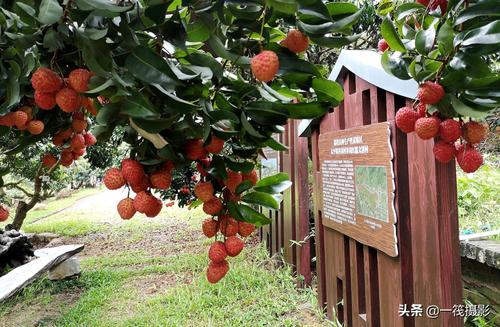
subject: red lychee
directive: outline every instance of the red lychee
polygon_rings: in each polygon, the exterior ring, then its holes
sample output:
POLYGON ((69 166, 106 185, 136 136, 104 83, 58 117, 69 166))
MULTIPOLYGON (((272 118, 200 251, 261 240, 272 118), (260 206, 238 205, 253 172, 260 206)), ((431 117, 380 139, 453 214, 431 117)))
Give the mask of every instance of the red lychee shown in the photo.
POLYGON ((224 243, 220 241, 215 241, 217 242, 212 243, 209 249, 208 256, 211 261, 214 262, 218 263, 224 261, 227 256, 227 255, 224 243))
POLYGON ((267 82, 271 81, 275 76, 278 71, 279 67, 279 59, 277 55, 272 51, 265 50, 252 58, 251 63, 251 69, 253 74, 258 81, 267 82))
POLYGON ((51 70, 44 67, 39 67, 33 74, 31 79, 32 87, 37 91, 45 93, 53 93, 61 89, 62 85, 62 79, 55 73, 51 70))
POLYGON ((439 118, 435 117, 424 117, 418 119, 415 124, 415 131, 416 133, 421 139, 426 140, 430 139, 438 135, 440 126, 440 122, 439 118))
POLYGON ((124 159, 121 164, 122 172, 123 175, 129 184, 140 184, 145 175, 143 166, 137 161, 132 159, 124 159))
POLYGON ((202 230, 205 236, 209 238, 210 238, 214 237, 217 233, 218 229, 218 221, 215 220, 211 218, 208 218, 204 220, 202 224, 202 230))
POLYGON ((210 200, 214 197, 214 190, 213 186, 211 182, 200 182, 194 186, 194 193, 197 198, 204 202, 206 202, 210 200))
POLYGON ((206 214, 211 215, 215 215, 219 213, 223 208, 222 202, 218 198, 214 197, 212 199, 208 201, 203 204, 203 210, 206 214))
POLYGON ((32 121, 28 122, 27 128, 29 132, 33 135, 38 135, 42 133, 44 129, 44 124, 42 121, 38 120, 30 120, 32 121))
POLYGON ((85 144, 86 146, 90 146, 95 145, 97 141, 95 137, 91 132, 88 132, 84 134, 85 144))
POLYGON ((64 111, 69 113, 74 111, 81 107, 81 99, 77 92, 70 88, 66 87, 57 92, 56 97, 56 102, 60 109, 64 111))
POLYGON ((254 170, 250 171, 252 172, 245 174, 247 173, 242 173, 242 179, 243 181, 250 180, 252 184, 252 185, 256 185, 256 184, 258 180, 257 172, 254 170))
POLYGON ((128 197, 127 198, 120 200, 117 206, 117 210, 119 214, 122 219, 127 220, 131 218, 135 215, 136 211, 136 210, 133 204, 134 200, 128 197))
POLYGON ((57 159, 54 155, 50 153, 46 153, 42 158, 42 162, 43 166, 50 169, 51 168, 57 163, 57 159))
POLYGON ((475 144, 482 142, 486 137, 487 135, 488 129, 486 125, 473 121, 469 121, 471 122, 467 122, 464 126, 464 138, 468 143, 475 144))
POLYGON ((388 49, 389 49, 389 46, 385 39, 380 39, 377 46, 379 51, 384 52, 388 49))
POLYGON ((232 257, 234 257, 238 255, 242 250, 244 246, 244 243, 239 237, 235 236, 231 236, 226 239, 224 243, 226 250, 227 254, 232 257))
POLYGON ((250 235, 255 229, 255 225, 247 222, 238 221, 238 234, 243 237, 246 237, 250 235))
POLYGON ((221 152, 224 146, 224 140, 219 138, 212 134, 210 142, 205 148, 208 152, 215 154, 217 154, 221 152))
POLYGON ((219 223, 219 228, 222 234, 227 237, 236 235, 238 233, 239 227, 238 222, 234 218, 229 215, 223 215, 220 220, 219 223))
POLYGON ((435 104, 439 102, 445 95, 445 91, 443 87, 438 83, 433 82, 429 81, 424 82, 426 83, 421 84, 418 90, 417 97, 421 103, 426 104, 435 104))
POLYGON ((44 110, 50 110, 54 108, 56 104, 55 94, 53 93, 43 93, 39 91, 35 91, 34 96, 35 104, 40 108, 44 110))
POLYGON ((410 107, 401 107, 396 113, 395 119, 396 125, 399 129, 405 133, 410 133, 414 131, 415 129, 415 122, 420 118, 418 113, 415 111, 410 107))
POLYGON ((165 190, 169 188, 171 184, 172 178, 172 176, 168 173, 165 171, 160 171, 162 170, 155 172, 150 175, 150 181, 153 188, 157 189, 161 189, 165 190))
POLYGON ((124 178, 120 169, 116 168, 111 168, 106 171, 103 181, 105 185, 108 189, 113 190, 118 189, 124 186, 126 182, 124 178))
POLYGON ((294 53, 300 53, 304 51, 308 48, 309 42, 308 37, 298 30, 294 29, 293 29, 288 32, 286 37, 281 43, 281 45, 285 47, 289 50, 294 53))
POLYGON ((92 76, 91 72, 85 69, 76 69, 72 71, 71 71, 68 77, 68 81, 70 86, 77 92, 82 93, 88 91, 88 85, 89 81, 92 76))
POLYGON ((472 146, 468 144, 461 144, 457 146, 456 158, 459 165, 464 172, 469 173, 475 172, 483 163, 483 158, 480 152, 478 151, 472 146))
POLYGON ((0 205, 0 222, 6 221, 9 217, 9 212, 8 208, 7 208, 2 205, 0 205))
POLYGON ((207 270, 207 279, 210 283, 214 284, 221 280, 227 273, 229 269, 228 261, 224 260, 223 261, 219 263, 211 262, 210 263, 207 270))
POLYGON ((201 139, 190 139, 192 140, 187 140, 185 147, 185 151, 186 157, 190 160, 197 160, 201 159, 205 157, 207 153, 203 146, 203 140, 201 139))
POLYGON ((462 134, 460 122, 452 119, 446 119, 440 123, 439 135, 441 139, 442 140, 449 143, 452 143, 459 139, 462 134))
POLYGON ((435 143, 433 148, 433 152, 436 159, 438 161, 442 163, 447 163, 452 160, 455 156, 456 150, 454 144, 449 143, 442 141, 438 141, 440 142, 435 143))
POLYGON ((236 172, 231 170, 228 170, 227 173, 227 179, 225 180, 225 184, 229 190, 233 193, 235 193, 235 191, 238 185, 242 182, 243 178, 240 172, 236 172))

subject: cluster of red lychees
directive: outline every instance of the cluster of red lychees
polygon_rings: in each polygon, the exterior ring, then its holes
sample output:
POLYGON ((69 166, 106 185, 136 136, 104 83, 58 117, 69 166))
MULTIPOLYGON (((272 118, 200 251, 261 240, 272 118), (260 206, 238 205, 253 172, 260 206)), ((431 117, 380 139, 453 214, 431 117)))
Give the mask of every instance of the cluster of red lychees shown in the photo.
POLYGON ((437 113, 432 115, 427 114, 427 105, 437 104, 445 96, 445 90, 441 85, 435 82, 428 81, 420 85, 417 96, 419 102, 415 109, 412 107, 404 107, 399 109, 396 114, 395 121, 398 128, 406 133, 415 132, 419 138, 426 140, 438 137, 439 139, 435 141, 433 150, 436 160, 442 163, 446 163, 456 158, 458 164, 464 172, 469 173, 476 171, 483 164, 483 158, 481 154, 474 146, 485 139, 488 131, 487 126, 474 121, 465 122, 449 118, 444 119, 440 119, 437 113))
POLYGON ((162 208, 162 204, 161 200, 152 194, 152 189, 164 190, 169 188, 172 180, 172 172, 174 165, 171 161, 167 161, 161 165, 158 169, 148 174, 146 173, 142 164, 136 160, 128 158, 121 161, 121 168, 111 168, 105 174, 103 181, 106 187, 111 190, 119 189, 126 186, 137 194, 133 199, 129 196, 121 200, 117 206, 117 210, 122 219, 131 219, 137 211, 144 214, 148 217, 156 217, 160 212, 162 208))
MULTIPOLYGON (((264 50, 251 59, 251 70, 256 80, 264 82, 268 82, 274 79, 275 76, 279 69, 279 58, 275 52, 268 50, 264 50)), ((308 37, 298 30, 293 29, 289 31, 285 39, 281 43, 282 46, 294 53, 300 53, 304 51, 308 48, 309 42, 308 37)))

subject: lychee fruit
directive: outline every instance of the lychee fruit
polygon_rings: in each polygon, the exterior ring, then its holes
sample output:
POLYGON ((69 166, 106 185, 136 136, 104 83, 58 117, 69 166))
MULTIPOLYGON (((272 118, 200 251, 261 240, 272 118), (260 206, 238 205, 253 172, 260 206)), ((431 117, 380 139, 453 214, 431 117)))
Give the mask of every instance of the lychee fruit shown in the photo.
POLYGON ((218 263, 224 261, 227 256, 227 255, 224 243, 220 241, 215 241, 217 242, 212 243, 209 249, 208 256, 211 261, 214 262, 218 263))
POLYGON ((241 173, 230 170, 228 170, 227 173, 227 179, 225 180, 225 184, 229 190, 233 193, 235 193, 235 191, 238 185, 242 182, 243 178, 241 173))
POLYGON ((415 111, 410 107, 402 107, 396 112, 395 121, 396 125, 399 129, 405 133, 410 133, 414 131, 415 129, 415 125, 416 121, 420 118, 418 113, 415 111))
POLYGON ((38 120, 30 120, 32 121, 28 122, 27 128, 29 132, 33 135, 38 135, 42 133, 44 129, 44 124, 42 121, 38 120))
POLYGON ((421 139, 426 140, 430 139, 438 135, 440 127, 440 122, 439 118, 435 117, 422 117, 417 120, 415 124, 415 131, 416 133, 421 139))
POLYGON ((157 199, 149 193, 145 191, 140 191, 142 192, 137 193, 134 199, 134 207, 137 211, 141 213, 145 213, 151 210, 151 207, 156 207, 157 205, 157 199))
POLYGON ((126 182, 123 176, 122 177, 122 172, 117 168, 111 168, 106 171, 103 181, 105 185, 108 189, 113 190, 118 189, 124 186, 126 182))
POLYGON ((6 126, 11 127, 15 125, 15 114, 14 112, 10 112, 10 113, 5 114, 7 115, 0 116, 0 126, 6 126))
POLYGON ((461 125, 460 122, 452 119, 446 119, 440 123, 439 135, 441 139, 442 140, 449 143, 452 143, 459 139, 462 133, 461 129, 461 125))
POLYGON ((223 260, 223 261, 218 263, 214 262, 210 262, 210 263, 207 270, 207 279, 210 283, 214 284, 221 280, 227 273, 229 270, 229 266, 227 260, 223 260))
POLYGON ((81 69, 76 69, 70 72, 68 79, 69 85, 77 92, 82 93, 88 91, 88 85, 89 81, 92 76, 92 73, 86 69, 83 69, 79 68, 81 69))
POLYGON ((388 49, 389 49, 389 46, 385 39, 380 39, 378 42, 377 46, 379 51, 384 52, 388 49))
POLYGON ((65 150, 62 151, 60 157, 60 164, 66 167, 70 166, 73 162, 73 155, 71 151, 65 149, 65 150))
POLYGON ((26 112, 19 110, 14 112, 14 122, 16 126, 16 127, 20 128, 26 125, 28 121, 28 115, 26 112))
POLYGON ((249 173, 242 173, 242 181, 250 180, 252 184, 252 185, 256 185, 256 184, 258 180, 257 172, 254 170, 253 170, 249 173))
POLYGON ((255 229, 255 225, 251 223, 246 222, 238 221, 238 234, 243 237, 248 237, 255 229))
POLYGON ((86 120, 84 118, 83 120, 77 119, 73 119, 72 122, 72 127, 75 133, 80 133, 84 131, 87 128, 88 124, 86 120))
POLYGON ((150 176, 150 182, 153 188, 165 190, 169 188, 171 184, 172 178, 172 176, 168 173, 165 171, 160 171, 162 170, 154 172, 150 176))
POLYGON ((304 51, 308 48, 309 42, 308 37, 298 30, 294 29, 293 29, 288 32, 286 37, 281 43, 281 45, 285 47, 289 50, 294 53, 300 53, 304 51))
POLYGON ((96 144, 97 142, 96 138, 95 137, 91 132, 88 132, 84 134, 85 144, 87 146, 91 146, 96 144))
POLYGON ((204 202, 206 202, 210 200, 214 197, 214 190, 213 186, 211 182, 200 182, 194 186, 194 193, 197 198, 204 202))
POLYGON ((457 146, 457 150, 456 155, 457 161, 462 170, 466 173, 472 173, 476 171, 483 163, 483 158, 480 152, 478 151, 472 146, 468 144, 461 144, 457 146))
POLYGON ((223 208, 222 202, 217 197, 213 197, 213 198, 203 204, 203 210, 206 214, 211 215, 215 215, 219 213, 223 208))
POLYGON ((81 100, 82 105, 86 110, 89 113, 94 116, 98 115, 97 114, 97 110, 92 99, 87 97, 82 97, 81 100))
POLYGON ((163 206, 161 200, 151 195, 152 199, 151 200, 151 206, 143 213, 148 217, 156 217, 160 213, 163 206))
POLYGON ((56 104, 56 100, 55 95, 54 93, 43 93, 39 91, 35 91, 34 96, 35 104, 40 108, 44 110, 50 110, 54 108, 56 104))
POLYGON ((238 233, 239 229, 238 221, 237 221, 232 217, 229 215, 223 215, 220 220, 219 223, 219 228, 222 234, 227 237, 236 235, 238 233))
POLYGON ((33 74, 31 80, 32 87, 37 91, 45 93, 52 93, 57 91, 61 89, 62 85, 62 80, 56 73, 49 69, 44 67, 39 67, 33 74))
POLYGON ((128 197, 119 201, 117 205, 117 210, 121 218, 125 220, 131 219, 135 214, 136 210, 134 206, 134 200, 128 197))
POLYGON ((142 179, 144 178, 144 169, 142 165, 137 161, 132 159, 124 159, 121 164, 123 177, 126 179, 129 184, 140 184, 142 179))
POLYGON ((244 243, 239 237, 235 236, 231 236, 226 239, 224 243, 226 251, 229 256, 234 257, 238 255, 242 250, 244 246, 244 243))
POLYGON ((207 154, 205 149, 203 146, 203 140, 201 139, 190 139, 192 140, 187 140, 185 147, 185 151, 186 157, 190 160, 198 160, 204 158, 207 154))
POLYGON ((467 122, 464 126, 464 138, 468 143, 475 144, 482 142, 486 137, 487 135, 488 129, 486 125, 473 121, 469 121, 471 122, 467 122))
POLYGON ((417 106, 417 112, 420 118, 421 117, 425 117, 427 112, 427 105, 422 103, 419 103, 417 106))
POLYGON ((224 146, 224 140, 219 138, 212 134, 210 142, 205 148, 208 152, 215 154, 217 154, 221 152, 224 146))
POLYGON ((417 93, 417 97, 420 102, 424 104, 435 104, 439 102, 445 95, 445 91, 443 87, 438 83, 433 82, 429 81, 424 82, 426 83, 421 84, 419 88, 417 93))
POLYGON ((70 143, 71 147, 72 150, 76 150, 85 147, 85 139, 83 135, 81 134, 75 134, 71 139, 70 143))
POLYGON ((252 58, 251 63, 251 70, 256 80, 264 82, 268 82, 272 80, 275 76, 278 71, 279 67, 279 59, 277 55, 272 51, 265 50, 252 58))
POLYGON ((143 176, 139 182, 137 183, 129 183, 129 185, 133 191, 133 192, 138 193, 144 191, 146 191, 151 185, 147 176, 148 175, 143 175, 143 176))
POLYGON ((2 205, 0 205, 0 222, 6 221, 9 217, 9 212, 8 208, 7 208, 2 205))
POLYGON ((205 236, 209 238, 210 238, 214 237, 217 233, 219 227, 218 226, 218 221, 215 220, 211 218, 208 218, 204 220, 202 224, 202 230, 205 236))
POLYGON ((45 167, 50 169, 51 168, 57 163, 57 159, 54 155, 50 153, 46 153, 42 158, 42 165, 45 167))
POLYGON ((67 113, 73 112, 81 107, 81 99, 77 92, 69 87, 66 87, 57 92, 56 97, 56 102, 60 109, 67 113))
POLYGON ((433 151, 436 160, 442 163, 447 163, 452 160, 455 156, 456 150, 454 144, 448 143, 444 141, 439 141, 434 144, 433 151))

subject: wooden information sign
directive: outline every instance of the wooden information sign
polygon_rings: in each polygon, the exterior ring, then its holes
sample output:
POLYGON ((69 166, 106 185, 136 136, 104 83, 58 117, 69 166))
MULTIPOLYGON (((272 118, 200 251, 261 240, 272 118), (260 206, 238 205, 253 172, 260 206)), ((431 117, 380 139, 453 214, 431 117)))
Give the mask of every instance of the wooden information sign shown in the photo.
POLYGON ((396 214, 394 204, 394 193, 395 189, 393 167, 393 153, 390 140, 390 122, 386 122, 349 129, 329 132, 319 135, 319 158, 321 166, 321 185, 322 193, 323 225, 336 230, 366 245, 376 248, 393 257, 398 255, 396 228, 396 214))

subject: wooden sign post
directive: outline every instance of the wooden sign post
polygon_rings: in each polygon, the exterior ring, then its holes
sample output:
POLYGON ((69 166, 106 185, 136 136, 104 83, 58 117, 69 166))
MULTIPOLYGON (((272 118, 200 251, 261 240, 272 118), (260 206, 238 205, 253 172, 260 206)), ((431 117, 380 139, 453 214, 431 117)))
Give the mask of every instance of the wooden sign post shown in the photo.
POLYGON ((394 176, 392 160, 393 156, 390 140, 390 123, 384 122, 350 129, 328 132, 320 135, 319 142, 319 156, 321 173, 322 205, 324 217, 323 224, 329 227, 339 231, 364 244, 378 249, 393 257, 398 255, 396 228, 396 212, 394 206, 394 176))

